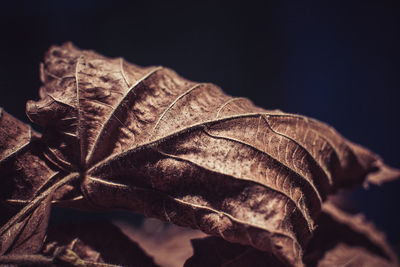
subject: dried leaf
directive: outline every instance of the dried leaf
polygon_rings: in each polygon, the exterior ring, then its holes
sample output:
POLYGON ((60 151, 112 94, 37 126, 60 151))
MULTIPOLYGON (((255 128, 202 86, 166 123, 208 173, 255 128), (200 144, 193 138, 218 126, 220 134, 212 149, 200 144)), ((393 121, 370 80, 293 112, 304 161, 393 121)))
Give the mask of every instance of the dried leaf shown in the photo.
POLYGON ((159 266, 154 263, 152 258, 146 254, 138 244, 130 239, 117 227, 109 222, 101 221, 99 222, 73 223, 70 222, 57 225, 49 230, 48 242, 44 251, 45 254, 55 254, 56 249, 62 247, 70 250, 77 254, 78 257, 88 265, 96 263, 105 263, 110 265, 127 266, 131 266, 135 263, 135 266, 152 267, 159 266))
POLYGON ((137 244, 128 238, 115 226, 108 222, 93 222, 85 224, 67 223, 56 226, 49 230, 48 240, 40 254, 31 254, 27 251, 20 255, 9 255, 0 257, 0 264, 3 263, 32 266, 53 266, 76 267, 109 267, 132 266, 143 266, 156 267, 151 257, 145 254, 137 244))
POLYGON ((122 231, 127 236, 132 240, 138 243, 140 246, 146 253, 154 258, 154 262, 160 266, 167 267, 182 267, 187 259, 194 253, 191 244, 191 239, 208 236, 200 231, 181 227, 171 224, 169 224, 153 218, 149 218, 144 220, 141 227, 136 227, 127 222, 121 221, 114 222, 122 231))
POLYGON ((78 176, 77 173, 64 172, 52 164, 46 157, 43 152, 45 146, 43 144, 39 134, 34 131, 27 125, 0 109, 0 200, 1 204, 0 209, 0 223, 3 225, 13 216, 23 207, 28 212, 19 214, 20 218, 27 216, 51 193, 54 201, 69 197, 76 192, 76 184, 71 184, 67 181, 61 182, 67 178, 65 177, 78 176))
POLYGON ((50 211, 51 194, 42 197, 41 201, 24 209, 18 213, 16 211, 9 208, 6 202, 12 202, 13 199, 17 199, 17 201, 28 200, 33 196, 35 192, 54 172, 37 156, 39 134, 31 130, 31 128, 0 109, 0 171, 1 175, 0 180, 0 221, 2 226, 0 229, 0 255, 9 254, 37 253, 41 249, 46 232, 50 211))
POLYGON ((60 196, 67 188, 62 189, 63 185, 71 181, 74 175, 66 173, 62 174, 48 164, 41 153, 42 145, 40 139, 40 135, 32 130, 28 125, 21 122, 4 111, 0 108, 0 171, 1 175, 0 180, 0 220, 1 224, 0 233, 0 253, 1 259, 6 259, 10 256, 26 254, 32 255, 39 252, 42 248, 46 233, 50 214, 51 202, 57 190, 60 196))
MULTIPOLYGON (((48 188, 64 190, 56 200, 69 196, 68 205, 89 201, 95 206, 106 208, 125 208, 180 225, 197 228, 209 234, 218 235, 229 241, 252 246, 260 250, 271 252, 285 264, 302 265, 303 251, 315 228, 315 220, 320 212, 322 200, 339 188, 370 182, 378 183, 397 178, 400 171, 384 166, 379 157, 367 150, 348 141, 327 125, 307 117, 262 109, 255 106, 247 99, 230 97, 214 85, 194 83, 183 78, 167 68, 157 67, 142 68, 119 59, 109 59, 91 51, 79 50, 69 43, 50 49, 41 68, 41 78, 44 83, 40 90, 40 101, 27 103, 27 115, 34 122, 42 126, 44 130, 38 155, 54 168, 56 179, 46 177, 48 188)), ((10 161, 12 173, 16 160, 15 156, 10 161)), ((7 181, 14 181, 13 176, 7 175, 7 181)))
POLYGON ((49 220, 51 195, 49 195, 31 214, 20 221, 18 221, 13 224, 0 235, 0 255, 9 254, 33 254, 37 253, 41 250, 45 237, 49 220))
POLYGON ((319 226, 309 244, 304 259, 308 266, 398 266, 399 264, 397 256, 390 247, 386 240, 385 235, 381 232, 370 222, 366 221, 362 214, 352 215, 344 212, 328 202, 323 204, 323 211, 317 221, 319 226))
MULTIPOLYGON (((385 236, 361 215, 350 215, 340 210, 330 203, 324 203, 321 215, 317 218, 318 227, 308 246, 304 259, 307 266, 398 266, 398 259, 386 241, 385 236)), ((280 266, 280 264, 274 256, 268 253, 257 250, 249 246, 245 246, 237 244, 229 243, 218 237, 208 237, 191 240, 194 250, 193 255, 185 263, 184 267, 207 266, 211 267, 224 266, 240 267, 251 266, 280 266)))
POLYGON ((6 204, 10 205, 19 201, 23 200, 27 201, 34 197, 41 188, 49 180, 53 179, 57 172, 48 165, 41 154, 41 150, 40 135, 31 129, 29 125, 23 123, 4 111, 0 107, 0 171, 1 175, 0 182, 0 201, 6 204))

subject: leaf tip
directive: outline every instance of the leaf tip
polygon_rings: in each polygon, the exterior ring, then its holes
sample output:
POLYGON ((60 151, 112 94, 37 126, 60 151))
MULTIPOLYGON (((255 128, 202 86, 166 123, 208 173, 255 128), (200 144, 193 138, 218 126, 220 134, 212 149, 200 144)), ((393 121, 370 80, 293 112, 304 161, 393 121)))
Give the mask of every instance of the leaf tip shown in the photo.
POLYGON ((398 169, 393 168, 384 164, 383 161, 380 160, 376 161, 375 166, 377 170, 368 174, 367 177, 364 182, 363 186, 368 189, 369 184, 380 185, 386 182, 390 182, 400 178, 400 170, 398 169))

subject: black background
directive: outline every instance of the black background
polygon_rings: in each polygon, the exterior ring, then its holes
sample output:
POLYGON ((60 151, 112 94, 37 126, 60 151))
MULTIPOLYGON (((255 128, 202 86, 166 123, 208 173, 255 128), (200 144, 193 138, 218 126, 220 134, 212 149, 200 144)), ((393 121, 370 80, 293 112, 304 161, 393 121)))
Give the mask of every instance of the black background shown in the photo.
MULTIPOLYGON (((110 57, 123 56, 126 60, 141 65, 163 65, 173 69, 186 78, 202 82, 212 82, 223 88, 229 95, 248 97, 258 105, 269 109, 278 108, 288 112, 304 114, 329 123, 349 139, 366 146, 382 156, 389 165, 400 167, 399 119, 400 23, 400 8, 390 1, 277 1, 273 4, 247 1, 186 1, 181 3, 164 1, 69 1, 2 1, 0 11, 1 40, 0 45, 0 106, 25 122, 25 101, 36 98, 39 85, 38 65, 49 46, 71 40, 79 47, 96 51, 110 57)), ((372 187, 366 191, 359 189, 351 196, 358 209, 362 211, 382 229, 388 233, 388 239, 400 250, 400 222, 399 207, 400 181, 379 187, 372 187)))

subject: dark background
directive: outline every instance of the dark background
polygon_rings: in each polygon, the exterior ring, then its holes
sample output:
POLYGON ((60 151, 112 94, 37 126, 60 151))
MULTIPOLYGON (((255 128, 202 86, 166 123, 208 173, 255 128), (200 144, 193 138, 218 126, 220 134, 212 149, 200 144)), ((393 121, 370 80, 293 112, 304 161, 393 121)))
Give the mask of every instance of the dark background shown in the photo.
MULTIPOLYGON (((329 123, 349 139, 368 147, 382 156, 389 165, 400 167, 399 148, 399 128, 400 110, 399 103, 400 39, 399 34, 400 10, 394 1, 277 1, 273 4, 266 3, 223 1, 186 1, 182 3, 163 1, 130 1, 125 3, 118 1, 2 1, 0 11, 0 106, 23 121, 27 121, 25 114, 25 101, 36 98, 39 85, 38 65, 49 46, 71 40, 79 47, 94 50, 111 57, 123 56, 126 60, 141 65, 162 65, 172 68, 185 77, 196 81, 216 83, 231 95, 248 97, 258 105, 269 109, 278 108, 288 112, 305 114, 329 123)), ((362 211, 382 229, 386 231, 390 240, 400 250, 399 213, 400 185, 398 181, 379 188, 373 186, 367 191, 359 189, 351 196, 358 209, 362 211)), ((56 212, 53 217, 62 217, 65 212, 56 212)))

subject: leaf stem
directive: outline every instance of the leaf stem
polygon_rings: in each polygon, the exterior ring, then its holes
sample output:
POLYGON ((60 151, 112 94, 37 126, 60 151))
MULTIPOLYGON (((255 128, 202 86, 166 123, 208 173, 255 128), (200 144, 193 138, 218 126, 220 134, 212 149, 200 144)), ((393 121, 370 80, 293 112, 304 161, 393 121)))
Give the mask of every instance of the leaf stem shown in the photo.
POLYGON ((0 264, 7 264, 28 265, 34 265, 32 264, 39 265, 52 265, 53 263, 53 259, 51 258, 46 257, 42 255, 36 254, 38 255, 34 255, 26 254, 28 255, 21 254, 23 255, 4 255, 0 256, 0 264))
POLYGON ((69 174, 43 192, 43 193, 36 197, 27 205, 23 208, 4 225, 0 230, 0 236, 4 234, 11 226, 18 222, 19 222, 29 215, 30 212, 38 206, 39 206, 42 201, 52 193, 59 188, 69 182, 76 179, 80 176, 80 174, 76 172, 69 174))

